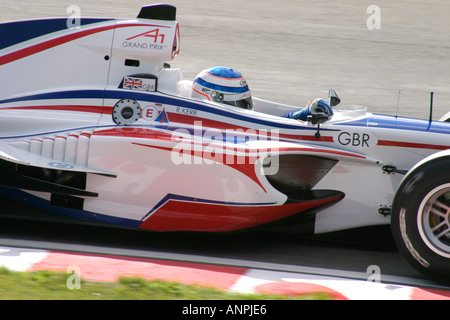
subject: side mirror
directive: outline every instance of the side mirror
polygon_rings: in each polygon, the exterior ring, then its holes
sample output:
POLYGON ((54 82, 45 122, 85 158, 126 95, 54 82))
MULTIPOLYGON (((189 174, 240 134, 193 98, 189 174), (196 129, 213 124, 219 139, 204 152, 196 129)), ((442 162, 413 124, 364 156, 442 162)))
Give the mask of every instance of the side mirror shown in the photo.
POLYGON ((315 113, 317 114, 309 115, 307 117, 307 121, 314 125, 317 124, 319 124, 327 122, 330 118, 329 116, 324 113, 315 113))
POLYGON ((329 102, 331 107, 333 107, 339 104, 341 101, 337 94, 334 90, 335 89, 330 89, 329 92, 329 102))

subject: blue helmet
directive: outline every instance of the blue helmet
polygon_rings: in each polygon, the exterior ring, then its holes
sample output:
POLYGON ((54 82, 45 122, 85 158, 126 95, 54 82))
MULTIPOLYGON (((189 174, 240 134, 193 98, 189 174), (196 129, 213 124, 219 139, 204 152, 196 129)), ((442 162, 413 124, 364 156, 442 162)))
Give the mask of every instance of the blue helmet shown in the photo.
POLYGON ((241 73, 227 67, 221 67, 219 66, 210 68, 199 73, 193 83, 192 88, 192 97, 226 104, 245 109, 253 109, 251 93, 247 84, 241 73))

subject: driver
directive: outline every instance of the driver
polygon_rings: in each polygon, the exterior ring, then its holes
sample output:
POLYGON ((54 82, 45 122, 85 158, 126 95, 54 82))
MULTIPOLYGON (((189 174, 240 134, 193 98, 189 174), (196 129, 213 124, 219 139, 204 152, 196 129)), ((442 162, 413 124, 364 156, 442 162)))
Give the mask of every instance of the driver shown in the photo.
POLYGON ((199 73, 193 83, 192 88, 192 97, 222 103, 229 105, 235 106, 240 108, 252 110, 253 106, 250 90, 242 74, 230 68, 224 67, 212 67, 199 73))
POLYGON ((290 112, 286 115, 284 117, 288 118, 292 118, 298 120, 306 121, 308 116, 314 114, 322 113, 328 117, 327 119, 329 120, 332 118, 333 114, 332 108, 330 106, 325 100, 319 98, 312 101, 310 101, 306 106, 306 107, 300 110, 296 111, 290 112))
MULTIPOLYGON (((252 110, 253 108, 251 93, 247 83, 240 72, 227 67, 217 66, 201 71, 194 80, 192 87, 192 97, 221 103, 245 109, 252 110)), ((306 121, 308 115, 315 113, 322 113, 328 116, 328 120, 332 117, 333 113, 332 109, 326 101, 321 99, 316 99, 308 103, 306 107, 296 111, 290 112, 283 117, 306 121)))

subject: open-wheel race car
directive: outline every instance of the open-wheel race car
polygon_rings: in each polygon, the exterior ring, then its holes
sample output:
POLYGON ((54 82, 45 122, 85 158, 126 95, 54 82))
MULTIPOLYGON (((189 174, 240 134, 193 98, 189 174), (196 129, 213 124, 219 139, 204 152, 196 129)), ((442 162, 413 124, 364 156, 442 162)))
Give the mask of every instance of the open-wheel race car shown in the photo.
POLYGON ((171 68, 168 63, 179 53, 180 36, 175 7, 168 5, 151 5, 142 8, 136 19, 81 18, 78 25, 68 27, 65 17, 0 23, 0 75, 3 80, 0 92, 0 196, 84 221, 93 221, 156 231, 228 232, 266 226, 288 226, 291 231, 316 234, 367 226, 392 224, 392 231, 400 249, 420 271, 443 279, 450 279, 450 123, 444 118, 440 121, 424 120, 368 113, 362 108, 335 107, 340 101, 336 93, 330 89, 329 99, 303 109, 251 97, 245 79, 231 70, 228 75, 206 71, 212 82, 183 80, 180 68, 171 68), (228 89, 247 103, 233 105, 223 94, 228 89), (303 118, 289 117, 302 113, 303 118))

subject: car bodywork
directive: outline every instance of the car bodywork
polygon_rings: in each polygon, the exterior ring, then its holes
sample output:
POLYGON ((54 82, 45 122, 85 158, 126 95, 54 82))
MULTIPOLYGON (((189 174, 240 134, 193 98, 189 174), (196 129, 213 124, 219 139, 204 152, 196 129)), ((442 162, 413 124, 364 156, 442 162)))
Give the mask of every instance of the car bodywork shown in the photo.
POLYGON ((0 196, 77 219, 156 231, 228 232, 269 225, 287 231, 315 234, 374 225, 390 224, 399 247, 418 270, 448 280, 450 253, 450 178, 448 174, 450 141, 449 113, 437 121, 373 114, 360 107, 336 107, 340 101, 335 92, 330 90, 330 105, 334 107, 334 116, 329 120, 316 113, 306 121, 284 118, 286 114, 299 108, 253 97, 254 110, 245 110, 191 97, 191 81, 183 79, 181 70, 167 65, 180 51, 180 33, 175 7, 168 5, 153 5, 142 8, 137 18, 128 20, 96 18, 81 19, 75 25, 56 18, 0 23, 0 73, 3 80, 0 92, 0 196))
POLYGON ((0 153, 4 196, 73 216, 158 231, 194 231, 223 232, 249 228, 295 216, 302 230, 319 233, 371 225, 388 224, 393 197, 404 173, 430 154, 449 148, 450 123, 372 114, 361 108, 336 110, 332 120, 322 123, 296 121, 281 116, 299 108, 254 98, 254 110, 249 111, 190 98, 190 81, 183 80, 181 70, 167 65, 179 52, 180 34, 173 6, 145 6, 136 20, 81 19, 79 26, 68 28, 65 19, 43 19, 0 24, 7 37, 2 40, 0 55, 0 74, 9 80, 2 86, 0 101, 0 153))
POLYGON ((181 70, 168 64, 180 51, 180 33, 175 7, 168 5, 144 6, 136 19, 82 18, 75 24, 56 18, 0 23, 0 73, 3 80, 0 95, 0 196, 83 221, 92 221, 156 231, 230 232, 268 225, 286 231, 315 234, 366 226, 390 224, 399 247, 418 270, 448 280, 450 248, 450 178, 448 174, 450 141, 450 112, 437 121, 373 114, 361 107, 336 107, 341 99, 330 89, 330 104, 335 109, 331 120, 315 113, 306 122, 285 118, 286 114, 299 108, 253 97, 254 110, 245 110, 191 97, 191 81, 183 79, 181 70))

